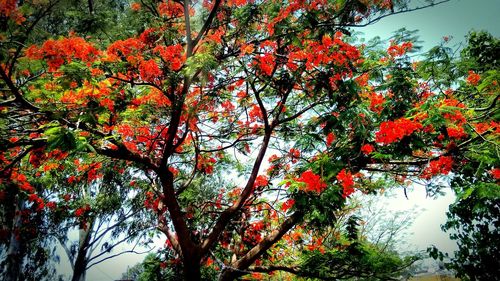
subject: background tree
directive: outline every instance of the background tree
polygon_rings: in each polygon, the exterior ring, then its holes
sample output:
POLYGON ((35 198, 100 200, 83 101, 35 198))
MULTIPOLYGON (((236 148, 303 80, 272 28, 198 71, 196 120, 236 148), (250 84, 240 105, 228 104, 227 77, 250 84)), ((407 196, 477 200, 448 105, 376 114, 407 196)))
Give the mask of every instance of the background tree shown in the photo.
MULTIPOLYGON (((48 1, 42 3, 26 1, 19 8, 14 1, 2 11, 3 24, 2 47, 5 51, 0 72, 3 94, 1 104, 3 117, 14 122, 2 121, 2 180, 2 189, 12 193, 5 185, 17 183, 14 197, 23 199, 38 193, 29 186, 39 167, 29 161, 37 148, 50 155, 55 163, 65 156, 94 161, 90 166, 112 167, 117 163, 128 168, 116 171, 151 183, 136 190, 146 198, 144 205, 155 217, 154 223, 168 239, 167 247, 181 266, 184 280, 200 280, 203 266, 211 256, 221 261, 219 280, 231 280, 247 274, 252 265, 270 266, 276 261, 268 256, 268 252, 279 252, 280 242, 287 233, 299 227, 318 235, 336 223, 335 215, 353 192, 376 193, 382 186, 377 182, 381 174, 404 183, 408 178, 431 182, 437 176, 452 172, 460 174, 463 160, 470 151, 488 141, 466 121, 486 123, 487 134, 496 140, 498 123, 480 110, 464 106, 456 97, 454 80, 436 83, 433 68, 419 67, 406 53, 414 51, 413 34, 403 30, 385 48, 374 42, 360 46, 350 34, 348 27, 367 24, 397 11, 407 11, 406 1, 215 1, 172 1, 131 3, 129 17, 139 17, 144 30, 131 29, 108 37, 82 38, 76 33, 34 44, 30 41, 35 26, 62 2, 48 1)), ((494 103, 495 96, 480 91, 478 100, 494 103)), ((437 186, 428 184, 429 191, 436 191, 437 186)))
POLYGON ((442 63, 447 65, 446 75, 455 75, 452 79, 457 80, 458 77, 466 77, 460 84, 458 91, 461 103, 467 108, 474 108, 482 113, 474 118, 464 120, 478 135, 483 141, 479 144, 471 147, 464 157, 459 175, 452 178, 451 185, 457 195, 457 199, 449 208, 447 214, 448 220, 442 227, 443 231, 450 231, 450 238, 457 241, 458 249, 450 258, 447 253, 442 253, 435 247, 428 249, 431 256, 445 262, 446 267, 456 272, 457 276, 464 280, 490 280, 499 275, 499 245, 496 241, 500 240, 500 191, 498 182, 500 178, 498 137, 488 128, 499 120, 498 100, 499 96, 498 87, 500 64, 500 40, 485 32, 472 32, 468 35, 466 47, 461 50, 460 58, 454 58, 449 49, 437 48, 429 55, 434 56, 440 53, 442 63))

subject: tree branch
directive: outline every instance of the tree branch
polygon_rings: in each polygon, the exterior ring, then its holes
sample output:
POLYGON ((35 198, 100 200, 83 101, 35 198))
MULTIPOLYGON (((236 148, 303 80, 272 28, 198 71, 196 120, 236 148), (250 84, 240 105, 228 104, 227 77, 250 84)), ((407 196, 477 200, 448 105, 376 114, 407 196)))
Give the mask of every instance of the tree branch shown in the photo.
POLYGON ((201 39, 209 29, 210 26, 217 13, 217 11, 222 1, 220 0, 216 0, 214 3, 214 5, 209 15, 203 25, 198 34, 192 43, 194 49, 201 39))

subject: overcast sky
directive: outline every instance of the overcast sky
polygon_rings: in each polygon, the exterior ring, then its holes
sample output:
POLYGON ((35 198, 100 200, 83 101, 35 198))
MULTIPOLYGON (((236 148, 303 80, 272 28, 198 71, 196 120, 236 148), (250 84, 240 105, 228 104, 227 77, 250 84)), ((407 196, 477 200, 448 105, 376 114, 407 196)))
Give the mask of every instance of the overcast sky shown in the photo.
MULTIPOLYGON (((364 32, 366 40, 379 35, 383 39, 388 39, 395 30, 405 26, 408 30, 419 29, 420 40, 424 41, 422 45, 427 50, 441 41, 443 36, 453 36, 451 46, 463 42, 467 33, 471 30, 487 30, 495 36, 500 37, 500 22, 498 14, 500 10, 500 0, 452 0, 452 1, 430 8, 409 13, 384 18, 377 23, 357 30, 364 32)), ((440 225, 446 221, 445 213, 448 206, 454 199, 450 192, 445 196, 435 199, 426 198, 425 188, 416 186, 413 191, 409 193, 409 200, 406 199, 401 191, 395 199, 384 199, 390 208, 399 210, 406 209, 410 210, 416 206, 426 210, 417 216, 413 226, 410 230, 413 234, 408 241, 408 247, 413 249, 424 250, 433 243, 442 249, 450 251, 454 250, 454 245, 440 229, 440 225)), ((118 279, 125 270, 128 265, 132 265, 143 259, 133 255, 125 255, 97 265, 88 271, 87 280, 92 281, 107 281, 118 279)), ((415 6, 424 5, 426 1, 420 0, 413 0, 415 6)))

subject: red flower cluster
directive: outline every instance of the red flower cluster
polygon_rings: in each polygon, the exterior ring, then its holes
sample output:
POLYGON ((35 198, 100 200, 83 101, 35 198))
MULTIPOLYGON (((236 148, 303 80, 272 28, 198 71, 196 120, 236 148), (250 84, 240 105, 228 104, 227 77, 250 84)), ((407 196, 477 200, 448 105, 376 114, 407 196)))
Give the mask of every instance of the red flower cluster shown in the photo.
POLYGON ((135 11, 139 11, 141 8, 141 4, 136 2, 132 2, 130 6, 131 10, 135 11))
POLYGON ((269 182, 267 177, 263 175, 258 175, 254 183, 254 186, 257 187, 263 187, 268 185, 269 183, 269 182))
POLYGON ((476 86, 481 78, 480 75, 471 70, 468 72, 467 83, 471 85, 476 86))
POLYGON ((403 137, 411 135, 414 132, 423 128, 421 123, 404 118, 393 121, 388 121, 381 123, 379 131, 376 133, 376 137, 375 142, 383 144, 390 144, 402 139, 403 137))
POLYGON ((83 216, 90 211, 90 206, 87 204, 82 207, 75 210, 74 215, 77 217, 81 217, 83 216))
POLYGON ((265 54, 258 57, 258 65, 260 69, 265 75, 270 76, 272 75, 273 70, 275 66, 275 59, 273 55, 269 53, 265 53, 265 54))
POLYGON ((298 69, 299 62, 305 62, 306 69, 310 70, 319 65, 328 65, 332 64, 338 66, 343 67, 344 71, 338 71, 336 75, 338 77, 334 80, 339 80, 343 76, 352 74, 351 70, 352 68, 349 64, 349 62, 359 62, 361 54, 359 50, 356 47, 342 41, 342 32, 336 32, 333 38, 325 34, 320 42, 312 41, 305 41, 308 45, 304 48, 291 49, 288 57, 288 61, 286 65, 291 71, 298 69))
POLYGON ((250 121, 253 122, 259 119, 262 119, 263 117, 262 111, 261 111, 260 107, 256 104, 254 104, 249 112, 250 121))
POLYGON ((139 39, 134 38, 130 38, 125 40, 118 40, 108 46, 107 53, 109 60, 114 61, 120 60, 121 58, 125 58, 130 61, 129 56, 139 54, 143 49, 146 45, 139 39))
POLYGON ((142 61, 139 66, 139 70, 141 78, 145 81, 151 82, 162 75, 162 71, 154 60, 151 59, 146 61, 142 61))
POLYGON ((369 144, 364 144, 361 148, 361 152, 366 155, 368 155, 374 151, 375 151, 375 149, 373 145, 369 144))
POLYGON ((491 170, 490 173, 492 177, 496 180, 500 180, 500 168, 495 168, 491 170))
POLYGON ((43 199, 39 197, 35 194, 30 194, 28 198, 28 201, 33 202, 36 206, 36 210, 37 212, 42 210, 44 208, 45 204, 43 199))
POLYGON ((463 127, 455 127, 457 128, 451 127, 447 127, 446 129, 449 138, 458 139, 464 138, 468 136, 467 132, 466 134, 463 127))
POLYGON ((342 169, 336 177, 339 182, 342 186, 343 188, 343 192, 342 197, 345 198, 349 196, 353 193, 354 193, 354 187, 353 189, 354 184, 353 177, 351 173, 352 172, 346 172, 346 170, 342 169))
POLYGON ((26 56, 31 59, 38 60, 44 59, 47 63, 50 71, 55 71, 63 64, 66 62, 71 62, 74 58, 86 62, 91 62, 95 60, 99 54, 99 50, 90 43, 86 42, 82 37, 72 37, 70 38, 64 38, 57 40, 47 40, 40 48, 34 45, 30 47, 26 50, 26 56))
POLYGON ((452 157, 448 156, 442 156, 437 160, 435 160, 430 162, 428 167, 422 172, 421 178, 425 179, 429 179, 436 175, 441 174, 445 175, 449 173, 452 169, 453 164, 453 160, 452 157))
POLYGON ((199 156, 198 157, 197 169, 202 172, 206 174, 212 174, 214 169, 213 165, 217 162, 215 158, 211 157, 207 157, 199 156))
POLYGON ((159 206, 162 199, 161 197, 155 198, 155 194, 153 192, 149 191, 144 195, 146 195, 146 199, 144 201, 144 205, 146 209, 149 209, 161 214, 162 213, 167 210, 160 210, 159 206))
POLYGON ((326 140, 327 146, 331 146, 331 145, 336 138, 334 134, 331 131, 327 136, 326 140))
POLYGON ((392 57, 403 56, 405 53, 413 48, 413 46, 412 42, 405 42, 400 45, 391 44, 391 45, 387 50, 388 54, 392 57))
POLYGON ((11 180, 16 183, 17 183, 20 189, 25 191, 28 193, 34 193, 35 190, 34 189, 28 181, 25 175, 23 174, 21 174, 15 171, 14 170, 11 174, 11 180))
POLYGON ((371 93, 368 97, 370 101, 370 105, 369 109, 374 112, 379 113, 383 110, 383 104, 385 103, 385 99, 382 94, 375 93, 371 93))
POLYGON ((283 203, 281 207, 281 210, 285 212, 291 208, 295 204, 295 200, 293 199, 289 199, 283 203))
POLYGON ((0 1, 0 16, 10 17, 10 18, 16 22, 16 24, 20 24, 26 20, 18 9, 17 4, 18 0, 4 0, 0 1))
POLYGON ((168 1, 161 1, 161 2, 158 6, 159 15, 169 18, 174 18, 179 17, 183 15, 183 6, 175 1, 170 1, 166 0, 168 1))
POLYGON ((158 46, 154 48, 153 52, 157 53, 160 55, 164 62, 169 63, 170 67, 173 71, 177 71, 180 70, 185 61, 185 57, 183 55, 184 50, 181 44, 175 44, 177 45, 167 46, 158 46))
POLYGON ((326 183, 323 182, 320 176, 315 174, 315 173, 310 170, 306 170, 308 171, 303 172, 300 177, 295 181, 305 183, 305 188, 304 186, 305 191, 308 191, 320 193, 327 187, 326 183))

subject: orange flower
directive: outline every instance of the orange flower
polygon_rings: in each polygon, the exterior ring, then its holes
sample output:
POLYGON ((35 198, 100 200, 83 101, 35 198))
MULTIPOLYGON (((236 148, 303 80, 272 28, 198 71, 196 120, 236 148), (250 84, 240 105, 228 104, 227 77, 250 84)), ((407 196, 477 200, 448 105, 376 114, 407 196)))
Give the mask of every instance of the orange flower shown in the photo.
POLYGON ((327 187, 326 183, 323 182, 320 176, 315 174, 315 173, 310 170, 307 170, 301 174, 300 178, 297 179, 298 182, 302 182, 306 184, 305 189, 307 191, 313 191, 319 193, 320 193, 327 187))
POLYGON ((131 10, 135 11, 139 11, 141 8, 141 4, 136 2, 132 2, 130 6, 131 10))
POLYGON ((342 197, 345 198, 349 196, 353 193, 354 193, 354 187, 353 189, 354 184, 353 177, 351 173, 352 172, 346 172, 346 170, 342 169, 336 177, 339 182, 343 187, 343 192, 342 197))
POLYGON ((326 141, 327 145, 330 146, 331 146, 331 145, 336 138, 334 134, 330 132, 327 136, 326 141))
POLYGON ((467 73, 469 74, 467 78, 467 83, 471 85, 476 86, 481 78, 480 75, 471 70, 467 73))
POLYGON ((422 124, 418 122, 410 120, 405 118, 401 118, 394 121, 388 121, 380 123, 380 130, 376 134, 376 142, 384 144, 390 144, 402 139, 403 137, 411 135, 414 132, 423 128, 422 124))
POLYGON ((374 145, 369 144, 365 144, 361 147, 361 151, 366 155, 368 155, 374 151, 376 149, 372 146, 374 145))

